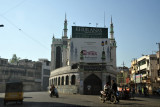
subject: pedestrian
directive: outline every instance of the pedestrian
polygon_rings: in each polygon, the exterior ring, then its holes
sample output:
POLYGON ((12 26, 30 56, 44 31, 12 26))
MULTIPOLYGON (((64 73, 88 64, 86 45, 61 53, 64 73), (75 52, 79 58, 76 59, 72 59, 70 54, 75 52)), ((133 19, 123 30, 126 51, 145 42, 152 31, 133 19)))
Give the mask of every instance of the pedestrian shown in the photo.
POLYGON ((144 94, 144 87, 142 87, 142 94, 144 94))
POLYGON ((135 88, 133 86, 132 91, 132 96, 134 99, 135 92, 135 88))
POLYGON ((113 91, 114 89, 114 92, 117 92, 117 85, 113 79, 112 81, 113 85, 112 86, 113 91))
POLYGON ((52 84, 50 89, 51 93, 51 95, 54 95, 55 93, 55 88, 54 84, 52 84))
POLYGON ((112 80, 113 86, 112 84, 112 88, 115 94, 116 98, 116 99, 119 103, 119 98, 117 96, 117 85, 114 80, 112 80))

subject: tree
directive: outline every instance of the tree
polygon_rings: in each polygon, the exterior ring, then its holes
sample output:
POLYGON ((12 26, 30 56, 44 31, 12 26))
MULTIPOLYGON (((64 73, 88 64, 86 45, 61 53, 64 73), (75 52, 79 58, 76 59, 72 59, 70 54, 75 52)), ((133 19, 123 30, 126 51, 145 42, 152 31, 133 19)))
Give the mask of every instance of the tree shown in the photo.
POLYGON ((17 57, 16 54, 13 54, 12 58, 10 59, 10 63, 14 64, 18 64, 18 63, 20 59, 20 57, 17 57))

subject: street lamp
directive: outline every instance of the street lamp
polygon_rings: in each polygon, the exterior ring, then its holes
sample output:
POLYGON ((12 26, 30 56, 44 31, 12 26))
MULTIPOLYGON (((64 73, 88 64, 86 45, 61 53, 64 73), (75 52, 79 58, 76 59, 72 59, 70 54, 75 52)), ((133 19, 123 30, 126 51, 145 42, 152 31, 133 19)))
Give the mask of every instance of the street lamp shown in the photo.
POLYGON ((4 27, 3 23, 1 26, 0 24, 0 27, 4 27))

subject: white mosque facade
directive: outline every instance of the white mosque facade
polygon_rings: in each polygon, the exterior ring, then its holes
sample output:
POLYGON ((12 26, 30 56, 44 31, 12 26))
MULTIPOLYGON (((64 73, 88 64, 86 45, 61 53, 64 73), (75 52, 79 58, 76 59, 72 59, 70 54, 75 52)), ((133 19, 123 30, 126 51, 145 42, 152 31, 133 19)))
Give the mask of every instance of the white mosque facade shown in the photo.
POLYGON ((72 35, 70 39, 68 39, 67 34, 67 20, 65 15, 64 28, 64 34, 61 39, 52 38, 51 53, 51 71, 49 81, 49 85, 50 85, 54 84, 57 88, 59 92, 59 93, 78 94, 88 94, 92 95, 95 94, 99 94, 99 91, 103 89, 103 87, 106 82, 110 82, 111 84, 111 80, 116 79, 116 40, 115 42, 113 27, 112 19, 111 17, 110 32, 110 38, 108 38, 108 28, 104 27, 90 27, 76 26, 72 26, 72 35))

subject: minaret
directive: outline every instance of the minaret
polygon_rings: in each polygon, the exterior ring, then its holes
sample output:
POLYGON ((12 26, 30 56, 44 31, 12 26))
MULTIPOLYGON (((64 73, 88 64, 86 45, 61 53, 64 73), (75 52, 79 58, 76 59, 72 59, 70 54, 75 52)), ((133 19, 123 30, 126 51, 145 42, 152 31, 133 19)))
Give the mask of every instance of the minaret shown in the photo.
POLYGON ((63 28, 64 32, 64 37, 67 38, 67 29, 68 31, 67 27, 67 23, 66 14, 65 12, 65 17, 64 26, 64 30, 63 28))
POLYGON ((114 36, 114 33, 112 20, 112 16, 111 15, 111 19, 110 30, 110 47, 111 45, 110 50, 110 55, 111 61, 111 65, 113 65, 113 67, 116 71, 116 46, 117 48, 116 43, 114 36))
POLYGON ((66 61, 67 63, 67 47, 68 43, 67 30, 68 30, 67 27, 67 21, 66 14, 65 12, 65 17, 64 26, 64 30, 63 28, 64 32, 62 32, 62 46, 63 44, 62 51, 62 66, 66 66, 67 65, 66 61), (64 33, 64 34, 63 35, 63 33, 64 33))
POLYGON ((111 19, 110 30, 110 39, 114 39, 114 33, 112 20, 112 16, 111 15, 111 19))

